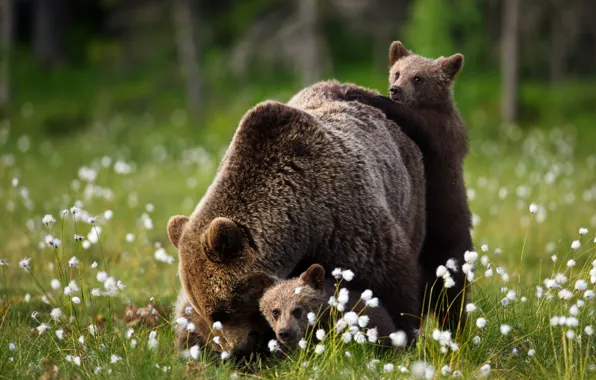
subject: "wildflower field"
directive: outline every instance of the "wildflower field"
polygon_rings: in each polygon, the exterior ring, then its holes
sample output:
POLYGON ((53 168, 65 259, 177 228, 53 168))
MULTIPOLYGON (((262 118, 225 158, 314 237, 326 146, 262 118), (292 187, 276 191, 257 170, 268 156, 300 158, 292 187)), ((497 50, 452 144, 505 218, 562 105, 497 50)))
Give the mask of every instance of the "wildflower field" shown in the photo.
MULTIPOLYGON (((497 126, 482 112, 468 112, 465 116, 470 131, 471 151, 466 162, 466 181, 474 222, 475 252, 466 254, 466 263, 448 263, 437 269, 437 286, 449 285, 449 271, 464 270, 470 280, 467 326, 456 335, 437 329, 432 318, 421 323, 418 344, 410 349, 379 350, 374 330, 366 328, 366 318, 344 313, 341 327, 325 331, 311 331, 299 349, 289 353, 271 341, 274 357, 237 365, 201 346, 179 354, 174 347, 174 329, 173 304, 180 285, 177 276, 178 253, 169 242, 165 226, 170 215, 190 214, 211 182, 220 159, 244 111, 266 96, 230 107, 200 126, 191 125, 183 111, 175 111, 165 120, 121 114, 104 118, 66 136, 40 131, 38 104, 24 102, 12 120, 0 126, 0 378, 135 378, 142 379, 191 377, 326 378, 440 378, 449 376, 503 378, 596 378, 595 342, 596 230, 596 131, 565 124, 534 127, 497 126)), ((345 294, 341 297, 361 297, 369 303, 374 294, 345 294)), ((403 343, 403 338, 398 332, 391 337, 397 347, 403 343)), ((290 93, 275 93, 278 99, 287 99, 290 93)))

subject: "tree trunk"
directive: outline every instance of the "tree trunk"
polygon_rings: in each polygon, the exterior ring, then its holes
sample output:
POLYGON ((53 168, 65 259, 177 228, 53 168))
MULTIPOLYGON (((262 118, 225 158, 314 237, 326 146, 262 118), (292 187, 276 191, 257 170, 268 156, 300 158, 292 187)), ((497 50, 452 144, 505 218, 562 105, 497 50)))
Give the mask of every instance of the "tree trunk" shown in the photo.
POLYGON ((189 115, 196 117, 199 115, 202 107, 201 78, 199 66, 197 60, 197 49, 194 36, 194 26, 193 9, 188 0, 175 0, 173 3, 173 13, 176 32, 176 40, 181 70, 186 80, 186 92, 187 108, 189 115))
POLYGON ((518 91, 518 30, 519 0, 505 0, 502 24, 501 68, 502 74, 501 113, 502 121, 506 123, 512 123, 516 121, 517 115, 518 91))
POLYGON ((318 26, 318 15, 317 0, 298 0, 298 14, 299 20, 303 34, 302 50, 300 55, 299 66, 301 76, 302 84, 306 86, 315 82, 322 77, 323 65, 323 52, 322 40, 318 26))
POLYGON ((64 37, 66 17, 66 9, 64 0, 36 0, 34 6, 34 53, 38 63, 44 67, 51 67, 61 63, 64 59, 64 37))
POLYGON ((0 31, 1 35, 0 40, 0 117, 3 117, 7 111, 10 98, 10 59, 12 36, 12 23, 13 19, 12 4, 12 0, 0 0, 0 31))

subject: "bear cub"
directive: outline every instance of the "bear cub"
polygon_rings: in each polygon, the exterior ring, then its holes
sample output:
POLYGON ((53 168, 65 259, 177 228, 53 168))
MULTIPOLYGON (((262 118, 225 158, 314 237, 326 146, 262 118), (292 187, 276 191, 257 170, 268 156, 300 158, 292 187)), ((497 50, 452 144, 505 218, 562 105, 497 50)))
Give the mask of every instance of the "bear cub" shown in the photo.
MULTIPOLYGON (((305 337, 310 324, 308 313, 313 312, 323 324, 327 323, 325 327, 329 328, 328 323, 330 316, 328 301, 336 292, 335 283, 330 279, 325 279, 325 270, 320 264, 313 264, 306 271, 296 278, 281 281, 266 290, 260 301, 260 310, 272 327, 279 342, 287 348, 295 348, 301 339, 305 337)), ((345 306, 346 313, 353 311, 360 316, 366 315, 369 319, 366 325, 369 329, 376 328, 380 342, 385 345, 390 345, 391 341, 387 338, 396 331, 392 319, 382 306, 373 307, 367 306, 364 301, 357 299, 349 299, 345 306)))
POLYGON ((420 300, 424 300, 423 311, 436 312, 440 322, 455 331, 459 325, 465 324, 465 318, 462 314, 462 303, 466 302, 465 290, 466 279, 461 270, 451 272, 455 285, 447 290, 446 298, 440 296, 444 282, 436 277, 437 266, 445 265, 448 259, 455 259, 459 267, 463 264, 465 252, 473 250, 471 234, 471 217, 463 175, 463 161, 468 152, 468 140, 466 128, 453 100, 452 87, 456 76, 463 67, 464 57, 458 53, 446 58, 431 59, 412 53, 400 41, 394 41, 389 48, 389 98, 381 95, 346 94, 348 100, 354 100, 382 110, 387 118, 395 122, 419 147, 423 155, 426 184, 426 235, 419 257, 423 278, 420 300))

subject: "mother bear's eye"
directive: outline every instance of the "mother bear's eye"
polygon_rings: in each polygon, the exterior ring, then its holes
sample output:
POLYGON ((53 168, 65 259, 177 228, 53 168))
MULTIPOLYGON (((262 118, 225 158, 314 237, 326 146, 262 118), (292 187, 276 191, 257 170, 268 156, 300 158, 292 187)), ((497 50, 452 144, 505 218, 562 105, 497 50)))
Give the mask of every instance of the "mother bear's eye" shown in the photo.
POLYGON ((401 73, 397 72, 395 74, 395 79, 397 80, 399 78, 400 74, 401 73))
POLYGON ((280 311, 278 309, 274 309, 272 312, 272 315, 275 320, 277 320, 278 319, 280 315, 280 311))

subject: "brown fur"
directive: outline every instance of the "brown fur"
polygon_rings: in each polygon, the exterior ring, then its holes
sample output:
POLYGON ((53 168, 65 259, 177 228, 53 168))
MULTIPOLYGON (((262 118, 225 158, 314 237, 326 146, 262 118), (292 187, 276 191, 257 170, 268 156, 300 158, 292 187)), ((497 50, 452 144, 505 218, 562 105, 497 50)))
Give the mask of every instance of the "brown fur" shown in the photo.
POLYGON ((190 218, 179 216, 171 217, 168 226, 169 237, 179 252, 179 275, 189 303, 209 327, 215 320, 223 323, 224 349, 236 355, 245 355, 263 349, 273 334, 258 308, 258 300, 267 284, 267 277, 257 281, 249 277, 258 271, 281 278, 299 274, 312 263, 319 262, 328 272, 338 266, 351 269, 356 273, 355 286, 371 289, 385 304, 397 328, 406 332, 412 338, 420 309, 419 288, 420 281, 416 257, 424 235, 424 181, 420 149, 376 109, 356 103, 343 101, 348 89, 358 93, 374 95, 371 91, 352 85, 332 81, 318 83, 299 92, 286 104, 270 101, 259 104, 244 116, 220 165, 216 177, 190 218))
POLYGON ((463 66, 463 55, 455 54, 447 58, 429 59, 409 52, 399 41, 394 41, 389 50, 390 67, 389 82, 392 99, 381 96, 364 96, 360 93, 348 94, 348 98, 380 109, 404 131, 421 149, 424 159, 426 186, 426 236, 420 256, 420 263, 423 270, 423 281, 421 299, 425 299, 425 307, 430 303, 430 311, 437 310, 440 321, 454 329, 466 319, 461 315, 462 303, 466 303, 466 297, 462 297, 465 278, 461 270, 451 275, 457 284, 447 291, 447 299, 439 299, 439 293, 442 289, 442 280, 436 280, 436 268, 451 258, 457 259, 458 265, 462 265, 465 251, 473 249, 470 230, 472 226, 463 175, 463 161, 468 152, 467 131, 453 100, 452 87, 455 77, 463 66), (435 284, 433 294, 429 297, 432 285, 435 284))
MULTIPOLYGON (((266 290, 260 301, 260 309, 274 331, 278 340, 284 345, 293 349, 305 335, 309 326, 307 314, 313 311, 323 323, 325 328, 329 330, 330 314, 328 303, 331 296, 335 294, 336 287, 332 279, 325 280, 325 271, 319 264, 313 264, 308 270, 296 278, 285 280, 266 290)), ((354 311, 360 315, 367 315, 370 319, 367 327, 376 327, 380 337, 386 338, 380 341, 389 345, 388 336, 395 331, 395 326, 386 309, 381 306, 374 308, 366 307, 365 303, 351 297, 346 306, 346 311, 354 311)))

